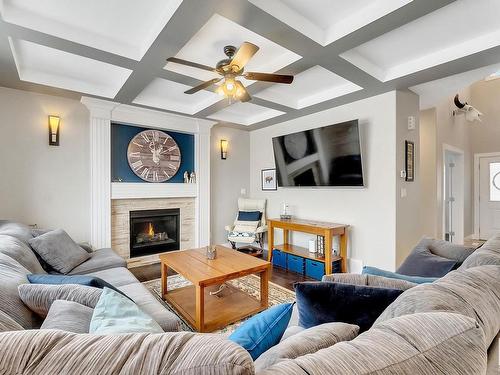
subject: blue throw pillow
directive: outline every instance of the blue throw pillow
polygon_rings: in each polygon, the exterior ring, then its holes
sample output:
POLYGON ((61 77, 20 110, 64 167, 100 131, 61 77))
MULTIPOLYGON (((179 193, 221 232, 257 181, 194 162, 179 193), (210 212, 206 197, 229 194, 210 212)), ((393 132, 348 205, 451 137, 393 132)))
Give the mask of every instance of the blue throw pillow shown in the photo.
POLYGON ((274 306, 254 316, 245 322, 232 333, 229 337, 230 340, 238 344, 247 350, 254 361, 263 353, 275 345, 278 344, 286 329, 291 318, 293 303, 288 303, 274 306))
POLYGON ((296 294, 297 304, 299 315, 299 324, 301 327, 308 328, 330 322, 340 322, 358 325, 361 332, 368 330, 379 316, 403 291, 394 289, 335 283, 333 282, 303 282, 294 284, 296 294))
POLYGON ((438 278, 431 277, 409 276, 393 272, 380 269, 375 267, 365 266, 362 271, 362 274, 366 274, 378 276, 382 276, 388 278, 403 280, 419 284, 424 283, 431 283, 438 279, 438 278))
POLYGON ((164 331, 155 320, 138 308, 138 306, 122 295, 106 287, 105 286, 98 302, 94 308, 89 329, 89 334, 116 334, 139 333, 163 333, 164 331))
POLYGON ((90 276, 84 275, 76 275, 72 276, 62 275, 40 274, 28 274, 27 277, 29 282, 33 284, 47 284, 54 285, 71 284, 75 284, 99 288, 102 289, 106 287, 115 291, 132 300, 121 291, 109 283, 104 280, 97 277, 90 276))
POLYGON ((260 220, 262 216, 262 212, 258 211, 239 211, 237 220, 240 221, 260 221, 260 220))
POLYGON ((430 249, 425 242, 421 241, 411 252, 396 271, 400 274, 411 276, 430 277, 442 277, 452 270, 455 269, 458 263, 456 260, 448 259, 432 253, 430 249))

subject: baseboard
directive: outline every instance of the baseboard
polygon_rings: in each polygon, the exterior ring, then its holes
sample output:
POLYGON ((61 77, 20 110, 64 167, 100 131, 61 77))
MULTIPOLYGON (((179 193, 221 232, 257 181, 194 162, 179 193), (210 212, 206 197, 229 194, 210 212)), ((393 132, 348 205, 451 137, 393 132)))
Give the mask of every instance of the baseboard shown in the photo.
POLYGON ((361 274, 363 267, 363 261, 358 259, 348 258, 347 261, 347 272, 361 274))

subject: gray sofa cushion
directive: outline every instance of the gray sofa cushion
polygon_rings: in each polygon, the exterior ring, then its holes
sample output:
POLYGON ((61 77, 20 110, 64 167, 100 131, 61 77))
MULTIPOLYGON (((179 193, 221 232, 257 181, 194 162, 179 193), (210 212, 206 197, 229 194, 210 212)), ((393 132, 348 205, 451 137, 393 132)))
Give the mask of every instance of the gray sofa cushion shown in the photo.
POLYGON ((459 313, 477 320, 484 331, 487 347, 500 330, 500 266, 486 265, 464 270, 456 270, 431 284, 422 284, 406 291, 393 302, 379 317, 375 323, 375 326, 394 317, 423 312, 443 311, 459 313))
POLYGON ((455 244, 447 241, 436 239, 427 238, 423 238, 416 247, 424 247, 430 250, 432 254, 452 260, 455 260, 459 264, 463 263, 467 257, 468 257, 475 251, 475 247, 471 246, 467 246, 455 244))
POLYGON ((343 323, 328 323, 307 329, 288 338, 259 356, 254 363, 256 372, 261 371, 275 364, 287 359, 293 359, 307 354, 314 353, 321 349, 327 348, 341 341, 349 341, 355 338, 358 334, 359 330, 359 326, 343 323))
POLYGON ((93 287, 73 284, 54 285, 42 284, 23 284, 18 287, 19 295, 24 304, 41 317, 46 317, 50 309, 53 302, 57 300, 63 300, 72 301, 86 306, 92 308, 96 305, 102 293, 102 289, 93 287))
POLYGON ((466 269, 478 266, 485 265, 500 265, 500 233, 491 238, 478 249, 470 256, 468 257, 460 267, 460 269, 466 269))
POLYGON ((0 234, 0 252, 12 258, 18 262, 29 271, 32 273, 46 273, 42 266, 40 264, 31 248, 24 242, 19 239, 15 237, 0 234))
POLYGON ((425 313, 398 317, 385 322, 358 336, 352 341, 341 342, 318 352, 300 357, 294 360, 285 360, 263 371, 257 372, 257 375, 315 375, 334 374, 353 375, 364 374, 390 375, 401 374, 416 375, 445 374, 450 375, 483 374, 486 369, 486 349, 484 345, 484 335, 482 330, 473 319, 459 314, 445 313, 425 313))
POLYGON ((213 375, 251 375, 255 372, 252 359, 246 350, 220 335, 200 334, 187 332, 152 334, 102 335, 77 334, 54 330, 34 330, 21 333, 14 332, 0 333, 0 368, 6 374, 30 374, 35 375, 58 374, 126 374, 213 375))
POLYGON ((33 238, 29 242, 30 246, 53 268, 57 271, 64 274, 68 273, 77 266, 90 258, 89 253, 76 244, 64 230, 58 229, 33 238))
POLYGON ((374 275, 364 274, 339 273, 323 276, 322 281, 341 283, 347 284, 369 286, 403 290, 406 290, 418 285, 409 281, 389 278, 374 275))
POLYGON ((23 327, 16 322, 8 315, 2 311, 0 309, 0 334, 1 332, 12 331, 23 330, 23 327))
POLYGON ((24 304, 20 298, 18 292, 18 286, 22 284, 28 283, 26 275, 31 273, 18 263, 18 262, 4 254, 0 254, 0 310, 1 310, 8 315, 25 329, 37 328, 40 326, 41 322, 38 316, 28 308, 24 304))
POLYGON ((51 306, 49 311, 40 329, 57 329, 69 332, 78 333, 89 333, 89 328, 93 313, 93 309, 75 302, 62 300, 56 300, 51 306))
POLYGON ((4 235, 8 235, 19 239, 28 245, 28 241, 33 237, 32 235, 31 228, 23 224, 18 223, 6 220, 0 220, 0 234, 4 235))
POLYGON ((96 250, 90 253, 90 259, 84 262, 77 266, 68 273, 70 275, 81 275, 108 269, 112 268, 123 267, 127 268, 127 264, 125 260, 114 252, 112 249, 105 248, 96 250))

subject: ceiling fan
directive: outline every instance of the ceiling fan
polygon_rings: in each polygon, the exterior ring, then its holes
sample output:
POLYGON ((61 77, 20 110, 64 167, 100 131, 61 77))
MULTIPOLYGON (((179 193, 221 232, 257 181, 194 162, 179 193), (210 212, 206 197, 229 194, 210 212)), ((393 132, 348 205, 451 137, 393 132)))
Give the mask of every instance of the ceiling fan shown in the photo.
POLYGON ((185 94, 192 94, 216 84, 222 80, 222 84, 217 85, 216 92, 229 98, 237 99, 243 102, 249 101, 251 97, 242 83, 236 77, 242 77, 252 80, 288 84, 292 83, 294 77, 291 75, 285 75, 264 73, 252 72, 244 72, 244 67, 260 48, 249 42, 245 42, 237 49, 233 46, 224 46, 224 52, 227 58, 222 60, 217 63, 215 68, 201 64, 174 57, 167 58, 167 61, 205 70, 217 73, 222 76, 205 82, 186 91, 185 94))

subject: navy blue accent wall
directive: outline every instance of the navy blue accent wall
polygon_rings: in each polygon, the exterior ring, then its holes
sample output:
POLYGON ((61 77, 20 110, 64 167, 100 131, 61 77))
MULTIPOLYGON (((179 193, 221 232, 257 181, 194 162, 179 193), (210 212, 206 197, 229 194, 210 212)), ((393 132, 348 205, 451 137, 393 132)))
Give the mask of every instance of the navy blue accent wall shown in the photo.
MULTIPOLYGON (((112 181, 119 181, 120 178, 124 182, 142 182, 147 183, 134 174, 128 163, 127 156, 127 149, 131 140, 135 135, 148 128, 112 123, 111 130, 111 167, 112 181)), ((179 146, 181 153, 181 165, 176 175, 164 183, 183 183, 183 175, 185 171, 194 171, 195 148, 194 141, 194 135, 164 130, 162 130, 173 138, 179 146)))

